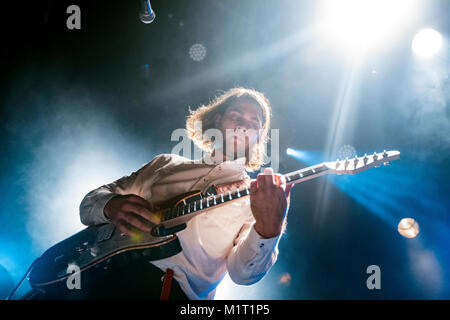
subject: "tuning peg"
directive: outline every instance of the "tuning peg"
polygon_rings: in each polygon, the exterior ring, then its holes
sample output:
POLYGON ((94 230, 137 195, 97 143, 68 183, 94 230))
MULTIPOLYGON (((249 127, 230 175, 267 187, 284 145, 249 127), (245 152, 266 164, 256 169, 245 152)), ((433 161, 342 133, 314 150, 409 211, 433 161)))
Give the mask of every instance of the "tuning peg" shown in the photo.
POLYGON ((374 152, 373 157, 373 158, 375 162, 378 158, 377 154, 378 153, 374 152))
POLYGON ((354 166, 356 169, 357 164, 359 160, 357 156, 355 156, 354 161, 354 166))
POLYGON ((350 163, 348 157, 346 157, 344 164, 344 168, 346 169, 349 163, 350 163))
POLYGON ((340 163, 339 160, 340 162, 339 158, 338 158, 335 165, 335 169, 337 169, 340 165, 340 163))
POLYGON ((367 164, 368 158, 366 153, 365 152, 363 159, 365 166, 367 164))
POLYGON ((386 151, 385 149, 383 153, 383 158, 387 158, 388 156, 387 152, 386 151))

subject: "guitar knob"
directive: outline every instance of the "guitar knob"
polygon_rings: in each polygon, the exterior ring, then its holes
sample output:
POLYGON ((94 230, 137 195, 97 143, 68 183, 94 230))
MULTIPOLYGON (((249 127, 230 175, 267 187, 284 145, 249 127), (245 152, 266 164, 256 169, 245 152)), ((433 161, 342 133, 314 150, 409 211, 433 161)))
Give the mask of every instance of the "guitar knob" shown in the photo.
POLYGON ((76 247, 75 250, 79 253, 85 252, 84 251, 88 248, 85 247, 76 247))
POLYGON ((98 255, 99 251, 100 250, 96 247, 92 247, 91 249, 90 247, 90 254, 94 257, 96 257, 98 255))

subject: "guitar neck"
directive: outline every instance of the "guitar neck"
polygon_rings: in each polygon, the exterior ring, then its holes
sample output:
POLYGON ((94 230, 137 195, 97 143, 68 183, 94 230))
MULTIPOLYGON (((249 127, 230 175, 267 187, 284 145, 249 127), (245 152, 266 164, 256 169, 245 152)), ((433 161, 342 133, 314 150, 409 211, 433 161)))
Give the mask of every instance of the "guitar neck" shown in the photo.
MULTIPOLYGON (((400 151, 385 151, 382 153, 375 153, 369 156, 366 154, 362 157, 355 157, 351 159, 339 160, 332 162, 324 162, 320 164, 301 169, 284 175, 287 185, 290 185, 312 179, 327 174, 355 174, 383 164, 389 164, 390 161, 400 159, 400 151)), ((167 221, 177 219, 181 217, 188 216, 192 217, 199 213, 207 210, 250 195, 250 191, 248 187, 235 189, 236 191, 203 196, 199 199, 188 202, 184 201, 174 208, 171 208, 163 212, 162 221, 167 221)))
POLYGON ((320 164, 305 168, 286 174, 282 175, 285 177, 287 186, 288 185, 290 185, 312 179, 327 174, 332 173, 328 166, 327 166, 323 163, 320 164))
MULTIPOLYGON (((211 209, 248 196, 250 195, 250 189, 247 187, 235 189, 237 191, 216 194, 205 196, 200 199, 187 202, 183 202, 174 208, 167 209, 164 213, 162 221, 164 222, 182 217, 193 216, 202 212, 205 212, 211 209)), ((312 166, 283 175, 286 180, 286 185, 290 185, 308 180, 330 173, 332 171, 323 163, 318 165, 312 166)))

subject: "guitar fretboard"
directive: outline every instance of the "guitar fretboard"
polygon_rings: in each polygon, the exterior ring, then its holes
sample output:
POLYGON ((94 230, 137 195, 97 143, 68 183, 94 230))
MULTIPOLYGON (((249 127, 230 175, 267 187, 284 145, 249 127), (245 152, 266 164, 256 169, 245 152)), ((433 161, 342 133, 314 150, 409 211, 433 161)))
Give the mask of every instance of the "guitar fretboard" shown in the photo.
MULTIPOLYGON (((247 186, 234 192, 220 193, 206 196, 202 196, 201 199, 193 200, 188 202, 184 201, 174 208, 169 208, 163 211, 162 221, 165 221, 177 218, 182 216, 189 215, 210 209, 216 206, 245 197, 250 195, 250 190, 247 186)), ((322 164, 310 167, 309 167, 289 173, 284 175, 287 185, 296 183, 314 178, 327 173, 329 169, 326 165, 322 164)))

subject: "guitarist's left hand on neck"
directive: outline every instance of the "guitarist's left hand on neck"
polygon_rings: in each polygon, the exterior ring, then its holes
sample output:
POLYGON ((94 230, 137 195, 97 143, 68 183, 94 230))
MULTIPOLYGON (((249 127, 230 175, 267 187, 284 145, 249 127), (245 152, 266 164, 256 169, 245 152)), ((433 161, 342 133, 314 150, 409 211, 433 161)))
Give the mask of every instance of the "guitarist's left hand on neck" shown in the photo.
POLYGON ((252 181, 250 185, 250 195, 251 209, 256 221, 254 227, 257 233, 264 238, 272 238, 277 236, 282 232, 284 220, 287 214, 289 203, 289 198, 291 186, 286 186, 285 181, 283 176, 278 174, 274 174, 272 168, 266 168, 263 174, 259 174, 256 180, 252 181))

